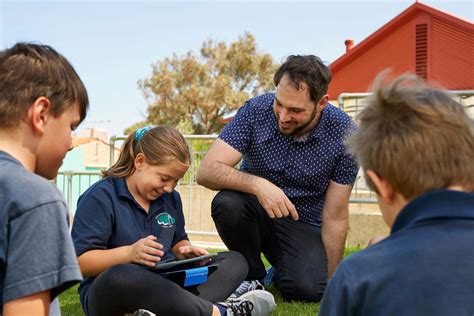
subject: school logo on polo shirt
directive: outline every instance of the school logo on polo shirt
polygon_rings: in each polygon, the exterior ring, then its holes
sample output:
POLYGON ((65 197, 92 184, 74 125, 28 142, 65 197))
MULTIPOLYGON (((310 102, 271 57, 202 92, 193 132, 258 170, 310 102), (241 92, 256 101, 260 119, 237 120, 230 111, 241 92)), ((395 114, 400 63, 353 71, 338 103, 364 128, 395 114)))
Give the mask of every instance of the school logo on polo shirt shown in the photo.
POLYGON ((165 228, 169 228, 173 227, 175 223, 175 219, 168 213, 166 212, 162 212, 155 217, 155 219, 159 225, 165 228))

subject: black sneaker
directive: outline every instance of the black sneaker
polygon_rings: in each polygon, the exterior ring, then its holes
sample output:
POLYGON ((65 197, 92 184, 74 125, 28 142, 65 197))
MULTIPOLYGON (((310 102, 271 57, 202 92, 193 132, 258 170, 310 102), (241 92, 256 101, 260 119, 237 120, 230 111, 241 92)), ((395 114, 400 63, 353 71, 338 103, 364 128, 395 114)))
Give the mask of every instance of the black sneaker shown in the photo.
POLYGON ((263 285, 260 281, 256 280, 251 280, 253 281, 243 281, 240 285, 228 299, 229 300, 234 300, 238 298, 244 294, 250 291, 257 290, 263 290, 265 289, 263 285))
POLYGON ((243 294, 237 299, 224 302, 219 304, 227 308, 227 316, 266 316, 270 315, 276 306, 274 298, 272 294, 266 291, 262 290, 253 290, 243 294))

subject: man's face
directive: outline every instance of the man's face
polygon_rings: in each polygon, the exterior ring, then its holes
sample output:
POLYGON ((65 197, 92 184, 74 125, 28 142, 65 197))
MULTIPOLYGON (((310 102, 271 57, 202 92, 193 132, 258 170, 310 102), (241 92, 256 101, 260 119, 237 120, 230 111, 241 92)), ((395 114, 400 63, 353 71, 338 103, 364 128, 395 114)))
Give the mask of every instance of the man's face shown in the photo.
POLYGON ((35 173, 36 173, 48 179, 53 179, 55 178, 64 158, 66 154, 72 147, 72 141, 71 134, 80 122, 79 105, 76 103, 65 110, 62 114, 55 118, 51 113, 52 112, 47 113, 48 119, 45 124, 44 131, 37 151, 36 166, 35 173))
POLYGON ((277 121, 280 133, 297 137, 303 135, 316 126, 319 119, 322 108, 321 104, 316 104, 309 98, 308 88, 306 84, 302 84, 299 90, 297 89, 286 75, 284 75, 276 88, 274 104, 274 111, 277 121))

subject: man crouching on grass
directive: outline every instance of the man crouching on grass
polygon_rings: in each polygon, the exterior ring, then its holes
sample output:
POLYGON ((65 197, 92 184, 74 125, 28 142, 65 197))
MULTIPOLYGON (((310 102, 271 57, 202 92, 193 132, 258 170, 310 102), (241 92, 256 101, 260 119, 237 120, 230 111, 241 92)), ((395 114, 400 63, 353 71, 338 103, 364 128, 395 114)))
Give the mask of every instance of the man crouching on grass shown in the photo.
POLYGON ((429 87, 414 76, 401 76, 389 85, 376 89, 368 105, 359 116, 359 129, 349 141, 349 147, 356 156, 365 172, 368 184, 377 194, 377 199, 385 221, 391 229, 390 237, 351 256, 340 265, 326 289, 321 307, 320 315, 474 315, 474 192, 474 124, 461 105, 445 92, 429 87))

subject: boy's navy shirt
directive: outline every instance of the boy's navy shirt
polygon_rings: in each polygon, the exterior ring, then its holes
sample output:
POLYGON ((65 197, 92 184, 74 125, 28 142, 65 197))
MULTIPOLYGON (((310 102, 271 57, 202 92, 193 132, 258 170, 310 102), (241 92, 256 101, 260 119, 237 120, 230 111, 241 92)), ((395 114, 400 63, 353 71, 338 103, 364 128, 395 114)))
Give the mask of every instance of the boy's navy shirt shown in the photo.
MULTIPOLYGON (((181 240, 188 238, 184 228, 184 218, 180 196, 178 192, 166 193, 151 203, 148 213, 138 204, 129 191, 124 178, 106 177, 93 185, 80 196, 72 230, 72 234, 77 256, 94 249, 110 249, 133 244, 142 238, 152 235, 157 236, 157 242, 161 243, 165 254, 162 258, 163 261, 174 260, 174 256, 171 252, 172 247, 181 240)), ((87 277, 81 284, 79 291, 81 295, 81 302, 83 306, 87 306, 86 301, 89 288, 95 277, 87 277)))
POLYGON ((446 190, 440 190, 424 194, 410 201, 397 217, 388 238, 357 253, 342 262, 326 289, 321 307, 320 315, 474 315, 473 291, 474 287, 474 193, 446 190))

